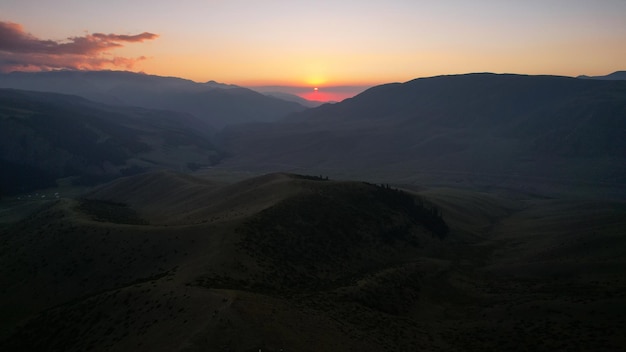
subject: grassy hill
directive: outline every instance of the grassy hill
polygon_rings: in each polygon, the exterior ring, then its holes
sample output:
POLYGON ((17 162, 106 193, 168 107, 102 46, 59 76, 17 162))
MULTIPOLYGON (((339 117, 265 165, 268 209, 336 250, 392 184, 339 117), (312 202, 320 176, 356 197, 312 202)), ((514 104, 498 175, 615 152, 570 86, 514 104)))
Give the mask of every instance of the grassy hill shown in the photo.
POLYGON ((175 112, 103 105, 75 96, 4 89, 0 89, 0 163, 3 167, 0 187, 3 194, 17 194, 54 185, 57 178, 73 177, 74 184, 96 184, 116 177, 133 174, 156 168, 172 168, 180 170, 188 170, 215 163, 221 158, 221 153, 213 143, 207 125, 191 115, 175 112))
POLYGON ((97 189, 81 198, 50 201, 23 219, 8 218, 0 229, 0 308, 0 350, 32 350, 129 350, 340 351, 444 350, 448 351, 596 349, 616 350, 625 343, 620 330, 625 300, 623 274, 626 270, 623 235, 626 204, 619 202, 540 198, 443 189, 400 190, 386 186, 289 174, 273 174, 228 184, 166 171, 122 178, 97 189))

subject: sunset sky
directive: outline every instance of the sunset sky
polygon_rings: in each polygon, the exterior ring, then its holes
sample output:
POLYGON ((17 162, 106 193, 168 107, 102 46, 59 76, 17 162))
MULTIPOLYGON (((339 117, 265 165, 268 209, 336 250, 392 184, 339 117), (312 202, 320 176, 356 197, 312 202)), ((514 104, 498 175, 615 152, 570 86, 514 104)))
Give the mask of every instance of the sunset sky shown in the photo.
POLYGON ((434 75, 475 72, 501 72, 531 74, 580 75, 602 75, 626 68, 626 0, 555 0, 391 1, 205 0, 119 0, 97 1, 73 0, 1 0, 0 5, 0 70, 109 69, 140 71, 151 74, 182 77, 200 82, 211 80, 245 86, 301 86, 299 95, 326 94, 325 99, 339 100, 364 87, 434 75))

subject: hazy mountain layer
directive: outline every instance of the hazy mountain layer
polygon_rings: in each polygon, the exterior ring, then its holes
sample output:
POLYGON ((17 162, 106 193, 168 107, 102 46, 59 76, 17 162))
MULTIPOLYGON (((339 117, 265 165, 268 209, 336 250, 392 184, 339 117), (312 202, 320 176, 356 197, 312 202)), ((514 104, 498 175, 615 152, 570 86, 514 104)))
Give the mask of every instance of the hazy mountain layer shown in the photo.
POLYGON ((264 92, 266 91, 261 91, 262 94, 273 97, 288 101, 292 101, 297 103, 308 108, 315 107, 322 105, 324 102, 308 100, 296 95, 282 92, 278 91, 272 91, 264 92))
POLYGON ((404 182, 443 182, 449 184, 500 184, 514 187, 539 183, 584 184, 624 184, 626 180, 626 82, 586 80, 562 77, 482 74, 434 77, 374 87, 355 97, 334 105, 326 105, 293 115, 286 122, 236 127, 224 132, 225 145, 232 156, 225 165, 251 170, 307 170, 313 173, 344 175, 357 175, 404 182))
POLYGON ((0 88, 11 88, 78 95, 96 101, 116 105, 128 105, 156 109, 174 110, 192 114, 216 128, 244 122, 265 121, 275 121, 290 113, 303 110, 303 106, 297 103, 267 96, 245 88, 213 82, 200 83, 173 77, 164 77, 120 71, 54 71, 33 73, 17 72, 0 75, 0 88))
POLYGON ((5 194, 20 193, 53 185, 55 179, 72 176, 76 184, 90 184, 150 169, 167 167, 181 170, 213 164, 221 158, 220 153, 210 140, 207 123, 191 115, 177 112, 138 108, 116 107, 99 104, 75 96, 4 89, 0 89, 0 162, 3 166, 0 186, 5 194))
POLYGON ((610 74, 602 76, 585 76, 587 75, 578 76, 578 78, 590 79, 605 80, 626 80, 626 71, 617 71, 610 74))

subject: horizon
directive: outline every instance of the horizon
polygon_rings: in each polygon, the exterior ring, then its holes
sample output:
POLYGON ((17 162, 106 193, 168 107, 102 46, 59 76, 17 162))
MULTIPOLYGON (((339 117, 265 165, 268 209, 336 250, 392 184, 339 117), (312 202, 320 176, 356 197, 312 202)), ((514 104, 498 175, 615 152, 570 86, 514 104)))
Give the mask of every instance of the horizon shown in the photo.
POLYGON ((382 3, 362 3, 354 0, 309 2, 272 0, 268 2, 188 0, 181 4, 153 0, 148 7, 140 2, 128 3, 120 0, 98 3, 69 0, 42 3, 35 0, 6 0, 0 6, 0 71, 34 71, 54 69, 121 70, 184 78, 199 82, 212 80, 246 87, 281 86, 319 88, 346 86, 368 87, 390 82, 404 82, 415 78, 467 72, 509 72, 534 75, 545 74, 566 76, 603 75, 623 69, 626 61, 626 20, 626 2, 616 1, 593 2, 556 0, 513 3, 489 0, 468 3, 461 1, 439 3, 399 0, 382 3))
MULTIPOLYGON (((452 76, 476 74, 517 75, 533 75, 525 73, 499 72, 478 72, 450 73, 430 76, 414 77, 402 82, 382 82, 377 84, 365 85, 310 86, 300 85, 249 85, 245 86, 231 83, 213 80, 201 81, 197 81, 189 78, 173 76, 167 76, 142 72, 137 72, 126 70, 105 69, 99 70, 86 70, 58 69, 57 70, 37 71, 18 71, 4 72, 4 74, 17 73, 60 72, 125 72, 143 75, 187 80, 197 84, 213 83, 229 85, 250 89, 262 94, 281 93, 293 95, 312 102, 330 103, 340 102, 346 99, 356 96, 370 88, 380 85, 396 83, 405 83, 417 79, 429 78, 443 76, 452 76)), ((594 76, 582 75, 575 76, 544 74, 537 74, 538 76, 543 75, 567 77, 572 78, 576 78, 580 76, 591 77, 594 76)), ((621 72, 626 72, 626 70, 616 70, 598 76, 607 76, 614 73, 621 72)))
MULTIPOLYGON (((430 76, 414 77, 402 82, 382 82, 377 84, 367 85, 348 85, 326 86, 321 85, 317 86, 293 85, 240 85, 229 82, 216 81, 211 79, 206 81, 197 81, 189 78, 173 76, 169 76, 126 70, 105 69, 97 70, 89 70, 55 69, 57 70, 35 71, 22 71, 0 72, 0 74, 23 73, 66 72, 124 72, 142 75, 181 79, 190 81, 197 84, 214 83, 228 85, 250 89, 262 94, 269 95, 272 93, 281 93, 293 95, 312 102, 329 103, 339 102, 354 97, 371 88, 380 85, 396 83, 405 83, 417 79, 430 78, 442 76, 454 76, 476 74, 519 75, 532 75, 534 74, 505 72, 478 72, 450 73, 430 76)), ((545 74, 535 74, 539 76, 543 75, 576 78, 581 76, 586 77, 593 77, 595 76, 583 75, 574 76, 545 74)), ((617 70, 597 76, 607 76, 619 72, 626 72, 626 70, 617 70)))

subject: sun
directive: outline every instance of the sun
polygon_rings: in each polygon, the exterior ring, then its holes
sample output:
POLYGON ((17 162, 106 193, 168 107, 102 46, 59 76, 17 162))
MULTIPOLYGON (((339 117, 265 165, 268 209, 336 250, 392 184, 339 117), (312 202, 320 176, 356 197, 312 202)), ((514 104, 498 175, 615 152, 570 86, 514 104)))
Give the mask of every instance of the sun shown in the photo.
POLYGON ((318 91, 318 88, 316 87, 312 89, 315 91, 318 91))

